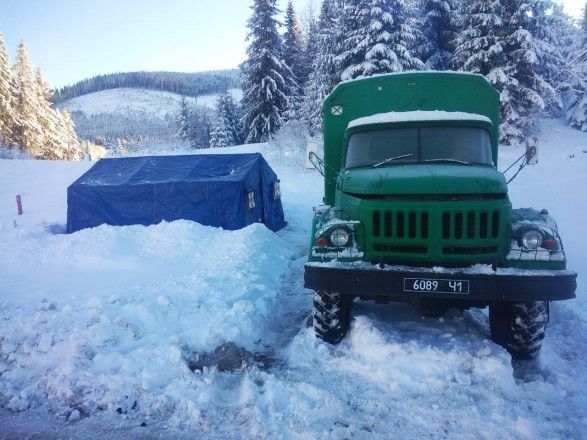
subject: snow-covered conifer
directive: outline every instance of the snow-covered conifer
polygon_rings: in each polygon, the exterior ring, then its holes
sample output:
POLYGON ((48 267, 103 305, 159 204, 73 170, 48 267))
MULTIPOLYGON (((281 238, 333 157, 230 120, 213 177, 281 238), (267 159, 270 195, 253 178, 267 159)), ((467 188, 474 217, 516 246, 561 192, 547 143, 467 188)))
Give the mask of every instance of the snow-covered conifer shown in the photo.
POLYGON ((568 87, 567 94, 568 98, 567 107, 567 119, 570 125, 579 130, 587 132, 587 4, 586 6, 582 26, 576 36, 566 64, 567 68, 567 81, 568 87))
POLYGON ((536 119, 545 106, 546 100, 554 101, 556 93, 554 89, 539 72, 539 56, 543 42, 531 33, 533 16, 530 6, 531 2, 520 2, 516 0, 502 0, 503 14, 503 32, 504 51, 501 71, 498 75, 504 74, 508 79, 500 84, 502 121, 500 140, 507 144, 524 139, 534 127, 536 119))
POLYGON ((47 159, 68 159, 68 153, 69 149, 67 145, 68 141, 65 131, 65 124, 61 124, 59 120, 62 116, 60 112, 55 111, 50 105, 51 93, 49 87, 42 75, 41 69, 36 70, 35 87, 38 111, 37 114, 37 121, 42 131, 43 137, 43 147, 42 158, 47 159))
POLYGON ((240 121, 241 117, 240 112, 240 108, 228 91, 226 91, 219 94, 220 104, 225 119, 232 138, 233 145, 238 145, 245 141, 243 139, 242 129, 240 121))
POLYGON ((193 147, 198 149, 210 147, 211 129, 211 124, 210 117, 208 113, 208 109, 204 107, 196 108, 191 112, 190 121, 190 129, 189 138, 193 147))
POLYGON ((361 20, 360 13, 364 9, 365 0, 333 0, 335 10, 339 8, 339 21, 335 38, 336 42, 335 58, 337 67, 337 73, 338 81, 340 81, 348 67, 359 64, 362 60, 360 54, 355 50, 358 43, 364 30, 363 24, 365 20, 361 20))
POLYGON ((83 159, 84 155, 83 146, 80 142, 76 133, 74 124, 70 114, 67 110, 61 110, 63 111, 56 110, 56 115, 58 131, 61 139, 60 155, 59 159, 72 160, 78 160, 83 159))
POLYGON ((239 131, 238 116, 236 110, 236 106, 229 92, 221 92, 218 97, 216 107, 216 120, 210 135, 210 147, 224 147, 236 145, 239 140, 239 131))
POLYGON ((304 113, 308 121, 311 133, 319 132, 322 128, 322 105, 325 99, 339 82, 340 78, 337 74, 337 66, 335 58, 337 54, 338 17, 335 0, 324 0, 322 4, 318 23, 316 27, 315 42, 315 54, 309 79, 306 89, 306 93, 304 107, 304 113))
POLYGON ((177 115, 178 132, 177 136, 183 141, 190 141, 190 111, 186 97, 182 95, 180 103, 180 108, 178 116, 177 115))
POLYGON ((522 2, 515 0, 475 0, 465 6, 463 18, 464 30, 457 39, 455 62, 460 69, 485 75, 488 80, 501 94, 501 125, 500 141, 507 144, 521 140, 532 132, 537 116, 547 105, 556 106, 559 102, 555 92, 554 81, 561 81, 555 64, 559 62, 560 53, 555 46, 558 37, 552 33, 554 25, 548 30, 546 23, 553 23, 556 18, 552 12, 552 3, 547 0, 529 0, 522 2))
POLYGON ((405 0, 357 0, 345 6, 343 24, 350 24, 354 19, 351 30, 343 29, 346 36, 342 44, 343 52, 339 55, 338 60, 343 70, 340 78, 345 80, 385 73, 422 69, 424 64, 413 52, 411 48, 420 42, 422 37, 413 14, 410 9, 410 3, 405 0))
POLYGON ((13 71, 15 98, 15 108, 18 122, 13 132, 13 140, 19 148, 34 157, 42 157, 44 152, 44 134, 39 123, 39 114, 40 110, 35 77, 33 71, 29 58, 26 43, 22 42, 18 45, 16 61, 13 71))
POLYGON ((307 67, 304 63, 305 61, 304 44, 303 37, 293 1, 289 0, 286 12, 285 26, 286 30, 283 42, 283 61, 290 67, 299 86, 303 87, 307 79, 308 72, 307 67))
POLYGON ((312 16, 309 23, 306 24, 308 30, 303 35, 305 51, 302 55, 303 72, 302 79, 299 83, 303 95, 308 83, 309 77, 312 71, 312 67, 317 51, 318 16, 312 16))
POLYGON ((454 53, 454 45, 458 34, 459 2, 456 0, 422 0, 422 28, 424 36, 424 42, 418 51, 422 60, 425 64, 426 69, 431 70, 450 70, 454 53))
POLYGON ((296 110, 296 102, 299 98, 299 89, 292 71, 282 57, 282 43, 278 28, 279 24, 276 18, 278 11, 274 0, 254 0, 252 15, 248 22, 249 33, 248 38, 250 42, 247 50, 248 58, 242 65, 244 95, 243 100, 244 111, 243 124, 246 134, 246 142, 261 142, 269 140, 283 125, 290 118, 294 117, 292 113, 296 110))
POLYGON ((220 148, 227 147, 233 145, 233 144, 230 138, 230 134, 226 126, 223 121, 219 119, 213 127, 210 134, 210 147, 215 148, 220 148))
POLYGON ((537 55, 539 59, 539 71, 547 78, 554 78, 559 76, 564 56, 564 52, 568 50, 572 43, 575 27, 571 19, 564 11, 561 5, 551 0, 527 0, 531 15, 529 18, 529 29, 536 41, 538 51, 537 55))
POLYGON ((503 24, 502 15, 502 9, 499 0, 474 0, 465 3, 461 25, 463 29, 456 40, 454 63, 460 70, 487 75, 500 65, 500 58, 503 57, 504 43, 501 37, 503 24))
POLYGON ((17 124, 17 116, 15 110, 15 99, 14 86, 10 64, 8 50, 2 34, 0 32, 0 144, 9 145, 13 145, 13 131, 17 124))
POLYGON ((521 118, 512 107, 514 97, 510 94, 513 88, 517 87, 517 81, 512 77, 514 65, 507 62, 507 44, 506 40, 509 36, 505 21, 505 10, 500 0, 474 0, 470 3, 465 5, 463 20, 463 29, 456 42, 454 63, 461 69, 470 72, 484 75, 488 80, 501 94, 501 102, 502 118, 500 130, 500 140, 507 143, 513 138, 520 137, 522 134, 518 127, 521 118))

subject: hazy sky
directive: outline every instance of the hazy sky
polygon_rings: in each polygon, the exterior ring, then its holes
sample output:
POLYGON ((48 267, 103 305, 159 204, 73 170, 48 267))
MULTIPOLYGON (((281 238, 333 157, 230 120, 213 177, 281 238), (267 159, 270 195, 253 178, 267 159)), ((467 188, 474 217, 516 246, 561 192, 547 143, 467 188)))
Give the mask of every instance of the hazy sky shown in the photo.
MULTIPOLYGON (((143 70, 198 71, 236 67, 245 57, 246 21, 250 15, 251 0, 0 0, 0 30, 4 35, 13 54, 18 41, 25 40, 28 44, 32 62, 41 67, 50 85, 57 87, 102 73, 143 70)), ((586 0, 563 0, 569 13, 578 16, 586 0)), ((299 11, 304 11, 308 0, 295 0, 299 11)), ((280 5, 283 10, 288 0, 279 0, 280 5)))

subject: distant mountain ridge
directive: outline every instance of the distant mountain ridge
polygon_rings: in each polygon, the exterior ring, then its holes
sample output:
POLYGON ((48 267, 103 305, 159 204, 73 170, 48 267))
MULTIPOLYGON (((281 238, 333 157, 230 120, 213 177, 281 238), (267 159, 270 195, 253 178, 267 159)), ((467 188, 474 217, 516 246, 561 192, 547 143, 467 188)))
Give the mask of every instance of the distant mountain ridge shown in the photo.
POLYGON ((191 73, 179 72, 147 72, 143 71, 135 72, 116 73, 96 76, 59 89, 54 91, 54 102, 61 102, 73 98, 100 91, 121 88, 138 88, 169 92, 194 97, 215 94, 228 89, 240 88, 240 73, 238 69, 223 70, 191 73))

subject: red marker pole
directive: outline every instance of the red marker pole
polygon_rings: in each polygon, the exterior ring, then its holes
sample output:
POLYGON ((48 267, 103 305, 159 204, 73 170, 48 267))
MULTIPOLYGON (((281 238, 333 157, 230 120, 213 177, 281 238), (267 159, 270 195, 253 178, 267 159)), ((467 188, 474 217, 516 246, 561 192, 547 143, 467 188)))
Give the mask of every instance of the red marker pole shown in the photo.
POLYGON ((16 197, 16 201, 17 205, 18 215, 23 215, 23 211, 22 204, 21 195, 17 195, 16 197))

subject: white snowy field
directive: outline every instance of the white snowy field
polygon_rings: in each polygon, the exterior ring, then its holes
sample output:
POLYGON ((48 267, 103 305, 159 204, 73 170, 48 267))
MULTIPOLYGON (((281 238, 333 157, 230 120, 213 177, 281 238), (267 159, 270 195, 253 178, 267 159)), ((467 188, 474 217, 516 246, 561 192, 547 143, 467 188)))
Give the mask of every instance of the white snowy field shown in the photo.
MULTIPOLYGON (((59 104, 59 108, 65 108, 71 112, 79 111, 91 116, 105 113, 128 116, 136 114, 147 114, 163 119, 167 116, 174 117, 179 113, 180 109, 181 96, 177 94, 168 92, 134 88, 117 88, 92 93, 71 99, 59 104)), ((210 95, 203 95, 197 98, 187 97, 186 100, 191 107, 202 106, 214 109, 218 95, 212 94, 210 95)), ((241 99, 243 92, 239 89, 231 89, 230 93, 237 101, 241 99)))
MULTIPOLYGON (((486 311, 450 312, 441 319, 424 319, 407 305, 356 303, 350 335, 336 348, 315 339, 306 322, 311 310, 311 293, 302 287, 312 209, 322 198, 322 178, 315 172, 301 169, 302 157, 284 157, 262 145, 218 150, 214 153, 262 151, 281 179, 287 227, 276 234, 257 224, 234 233, 183 221, 152 226, 100 227, 65 236, 66 187, 90 167, 91 163, 0 160, 0 438, 81 438, 107 436, 111 438, 420 438, 498 439, 585 438, 587 427, 587 287, 587 242, 584 217, 587 213, 587 135, 544 120, 539 165, 525 170, 509 187, 514 206, 547 208, 558 221, 568 254, 569 268, 579 272, 577 299, 553 304, 544 349, 538 361, 512 364, 507 352, 490 341, 486 311), (213 367, 194 372, 187 366, 225 342, 233 342, 251 352, 242 368, 227 373, 213 367), (16 216, 15 194, 22 194, 25 215, 16 216)), ((522 149, 502 148, 501 169, 522 153, 522 149)))

